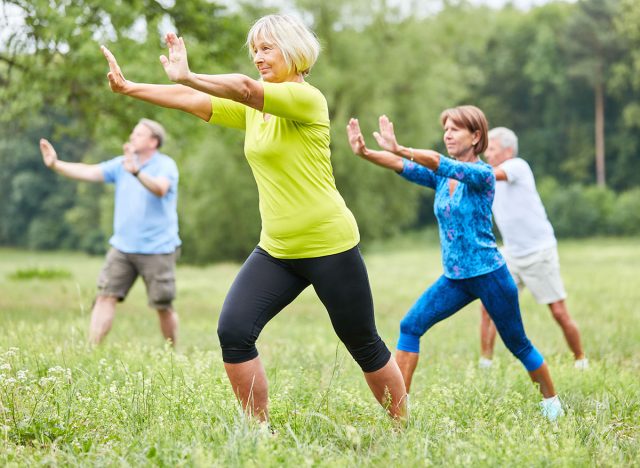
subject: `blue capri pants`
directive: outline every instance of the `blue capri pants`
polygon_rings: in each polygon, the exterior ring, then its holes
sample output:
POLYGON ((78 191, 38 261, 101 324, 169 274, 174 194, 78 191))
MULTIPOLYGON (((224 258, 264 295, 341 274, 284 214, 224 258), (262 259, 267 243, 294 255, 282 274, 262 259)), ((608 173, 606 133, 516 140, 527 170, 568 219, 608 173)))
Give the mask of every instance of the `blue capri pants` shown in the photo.
POLYGON ((479 298, 486 308, 495 325, 501 338, 511 353, 520 360, 528 371, 534 371, 544 363, 543 357, 531 343, 525 333, 520 312, 517 287, 506 265, 492 272, 467 279, 454 280, 441 276, 412 306, 400 323, 400 337, 396 349, 408 352, 419 353, 419 340, 433 325, 449 317, 474 300, 479 298))

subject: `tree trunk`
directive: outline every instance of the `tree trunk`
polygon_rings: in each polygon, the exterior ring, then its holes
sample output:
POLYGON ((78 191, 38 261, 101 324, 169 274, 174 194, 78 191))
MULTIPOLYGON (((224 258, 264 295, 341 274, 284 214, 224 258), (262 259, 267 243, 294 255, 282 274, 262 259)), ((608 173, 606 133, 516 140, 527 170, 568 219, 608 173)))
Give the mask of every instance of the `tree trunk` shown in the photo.
POLYGON ((604 112, 604 83, 600 76, 595 85, 595 146, 596 168, 596 182, 599 187, 605 187, 606 183, 605 178, 605 159, 604 112))

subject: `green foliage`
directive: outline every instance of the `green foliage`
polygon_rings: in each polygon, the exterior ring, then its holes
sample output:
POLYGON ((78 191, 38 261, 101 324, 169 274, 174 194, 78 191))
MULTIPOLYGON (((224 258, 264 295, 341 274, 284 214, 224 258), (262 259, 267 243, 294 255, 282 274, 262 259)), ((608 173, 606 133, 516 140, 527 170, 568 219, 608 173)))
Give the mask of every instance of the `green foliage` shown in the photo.
MULTIPOLYGON (((618 202, 607 208, 590 199, 581 187, 594 182, 594 111, 592 83, 594 60, 603 68, 607 182, 617 197, 639 185, 631 168, 640 164, 640 79, 639 3, 632 0, 582 0, 578 2, 551 2, 526 12, 509 6, 495 10, 462 2, 445 2, 441 10, 429 10, 418 2, 395 3, 383 1, 347 0, 293 0, 289 6, 306 19, 318 35, 324 50, 307 80, 325 94, 330 109, 333 165, 337 186, 356 217, 363 240, 383 239, 408 229, 433 223, 431 192, 412 185, 351 155, 344 130, 350 116, 359 118, 368 144, 375 147, 371 134, 383 112, 392 118, 401 144, 444 151, 438 116, 443 109, 468 102, 483 108, 492 126, 504 125, 517 131, 521 152, 538 176, 556 178, 565 198, 549 203, 564 235, 585 235, 589 232, 634 232, 623 225, 618 202), (563 208, 575 200, 584 206, 573 214, 563 208)), ((4 4, 17 10, 26 23, 19 29, 5 27, 7 41, 0 50, 0 184, 8 188, 0 206, 0 244, 47 248, 79 248, 91 253, 103 253, 112 228, 112 191, 99 185, 79 184, 49 173, 41 163, 37 142, 40 137, 51 139, 63 160, 96 163, 120 154, 123 142, 139 117, 161 120, 170 134, 164 151, 175 159, 181 172, 179 211, 184 260, 197 263, 243 258, 257 242, 260 230, 255 185, 242 153, 242 133, 215 129, 190 116, 111 94, 105 76, 107 67, 97 48, 105 42, 116 55, 126 77, 135 81, 168 83, 157 58, 164 50, 160 33, 171 28, 186 38, 192 70, 205 73, 239 72, 257 76, 244 46, 247 29, 257 17, 277 9, 265 7, 266 2, 241 2, 232 10, 206 0, 168 2, 151 0, 80 1, 8 0, 4 4)))
POLYGON ((70 278, 71 274, 68 270, 60 268, 42 268, 37 267, 33 268, 25 268, 19 269, 7 275, 10 280, 20 280, 43 279, 47 280, 54 279, 63 279, 70 278))
POLYGON ((611 222, 612 230, 617 233, 623 235, 635 235, 640 233, 640 188, 637 188, 623 193, 618 197, 616 209, 611 215, 611 222))

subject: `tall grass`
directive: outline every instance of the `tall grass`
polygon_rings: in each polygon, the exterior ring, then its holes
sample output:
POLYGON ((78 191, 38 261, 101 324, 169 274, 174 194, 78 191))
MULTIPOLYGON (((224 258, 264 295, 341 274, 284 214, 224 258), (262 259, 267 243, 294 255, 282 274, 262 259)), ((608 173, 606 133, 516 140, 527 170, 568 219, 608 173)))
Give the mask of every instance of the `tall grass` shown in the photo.
MULTIPOLYGON (((640 283, 637 278, 640 250, 637 240, 596 239, 560 244, 563 277, 570 295, 567 305, 580 326, 591 367, 586 373, 574 370, 571 355, 546 307, 537 305, 527 291, 520 296, 528 335, 545 356, 568 414, 556 424, 547 423, 538 412, 539 396, 520 364, 499 344, 496 351, 496 366, 488 372, 477 369, 479 316, 476 303, 429 331, 423 339, 421 360, 412 385, 410 424, 399 430, 375 403, 358 368, 333 333, 326 313, 312 291, 306 291, 267 326, 258 344, 270 380, 271 421, 275 434, 243 418, 225 377, 215 330, 217 314, 239 265, 222 263, 204 268, 178 267, 180 334, 177 352, 162 343, 155 313, 147 308, 143 285, 137 284, 125 303, 119 305, 114 327, 105 344, 92 350, 85 341, 96 276, 103 259, 73 254, 0 250, 0 465, 23 465, 352 466, 495 465, 560 466, 638 466, 640 421, 639 392, 640 283), (21 281, 10 280, 10 274, 28 265, 69 272, 71 276, 51 281, 36 277, 21 281)), ((363 247, 375 296, 378 330, 392 349, 396 343, 399 321, 412 302, 441 272, 437 239, 427 234, 363 247)))

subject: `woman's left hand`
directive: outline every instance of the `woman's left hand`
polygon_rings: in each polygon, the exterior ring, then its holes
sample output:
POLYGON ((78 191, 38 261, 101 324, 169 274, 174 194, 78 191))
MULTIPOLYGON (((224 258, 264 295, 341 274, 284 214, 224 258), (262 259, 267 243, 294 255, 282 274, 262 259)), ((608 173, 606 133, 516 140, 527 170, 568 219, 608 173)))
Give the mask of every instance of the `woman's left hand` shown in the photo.
POLYGON ((379 119, 379 124, 380 132, 374 132, 373 135, 377 142, 379 146, 383 149, 391 152, 396 153, 400 150, 400 146, 397 142, 394 130, 393 124, 386 115, 382 115, 379 119))
POLYGON ((360 129, 358 119, 351 118, 348 124, 347 128, 348 140, 352 150, 355 154, 363 157, 366 151, 366 147, 363 136, 360 129))
POLYGON ((182 37, 177 37, 175 33, 166 33, 165 40, 169 50, 169 55, 168 59, 165 55, 160 56, 160 60, 169 79, 174 82, 179 83, 186 81, 188 79, 190 72, 188 64, 187 51, 182 37))

